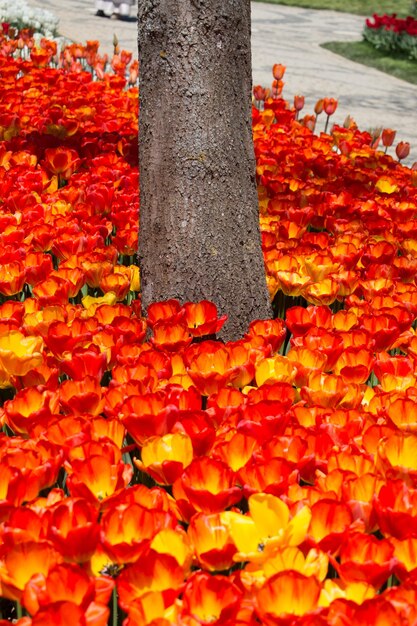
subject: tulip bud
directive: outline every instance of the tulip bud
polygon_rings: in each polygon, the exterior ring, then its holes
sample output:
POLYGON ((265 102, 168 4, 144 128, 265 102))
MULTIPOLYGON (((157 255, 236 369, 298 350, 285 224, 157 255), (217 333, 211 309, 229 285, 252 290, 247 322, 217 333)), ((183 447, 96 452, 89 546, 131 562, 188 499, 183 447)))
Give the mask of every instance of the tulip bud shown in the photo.
POLYGON ((400 161, 408 156, 410 152, 410 146, 409 142, 406 142, 402 141, 397 144, 396 149, 396 154, 397 156, 399 161, 400 161))
POLYGON ((382 134, 381 139, 382 137, 382 143, 384 147, 388 147, 392 146, 393 143, 396 135, 396 131, 389 128, 386 128, 382 130, 382 134))
POLYGON ((117 54, 119 51, 119 42, 118 38, 116 34, 114 34, 113 37, 113 44, 114 54, 117 54))
POLYGON ((295 95, 294 98, 294 107, 297 112, 303 109, 305 101, 305 100, 304 96, 300 95, 295 95))
POLYGON ((323 108, 326 114, 329 116, 333 115, 337 108, 338 102, 336 99, 332 98, 324 98, 323 104, 323 108))
POLYGON ((266 89, 259 85, 253 87, 253 93, 255 100, 260 101, 264 101, 266 97, 266 89))
POLYGON ((283 78, 286 68, 284 65, 280 64, 274 64, 272 70, 273 76, 275 80, 280 80, 283 78))
POLYGON ((323 99, 319 99, 316 103, 314 110, 315 114, 318 115, 322 113, 323 109, 324 100, 323 99))
POLYGON ((380 128, 375 128, 370 130, 371 140, 371 146, 374 150, 378 147, 381 137, 381 128, 379 127, 380 128))

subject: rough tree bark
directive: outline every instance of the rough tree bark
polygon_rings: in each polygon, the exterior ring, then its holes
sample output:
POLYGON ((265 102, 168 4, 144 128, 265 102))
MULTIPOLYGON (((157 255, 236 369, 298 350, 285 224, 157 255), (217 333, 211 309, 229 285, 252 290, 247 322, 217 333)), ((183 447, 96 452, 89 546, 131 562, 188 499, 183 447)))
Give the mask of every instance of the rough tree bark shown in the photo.
POLYGON ((139 0, 140 117, 139 122, 140 212, 139 259, 141 271, 143 308, 153 301, 176 298, 182 301, 212 300, 229 318, 222 338, 238 339, 252 319, 271 317, 260 239, 251 120, 251 97, 250 0, 139 0))

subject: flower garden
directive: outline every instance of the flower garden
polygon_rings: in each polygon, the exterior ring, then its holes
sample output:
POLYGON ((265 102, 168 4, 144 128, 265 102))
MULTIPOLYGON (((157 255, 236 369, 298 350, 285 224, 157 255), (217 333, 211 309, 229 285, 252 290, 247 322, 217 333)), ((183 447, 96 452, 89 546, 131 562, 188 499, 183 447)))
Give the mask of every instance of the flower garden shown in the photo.
POLYGON ((417 171, 401 165, 409 145, 399 144, 393 159, 394 132, 386 128, 380 139, 358 130, 353 122, 320 133, 321 119, 332 115, 338 103, 329 97, 316 104, 315 115, 302 115, 302 98, 290 105, 281 96, 283 69, 275 65, 272 93, 257 88, 253 119, 262 238, 268 284, 277 318, 252 322, 242 339, 225 344, 213 338, 225 322, 212 303, 155 302, 141 318, 139 297, 140 277, 135 263, 138 227, 137 108, 137 64, 121 50, 107 63, 98 53, 98 42, 68 46, 59 56, 54 41, 43 40, 36 48, 30 32, 4 28, 0 38, 0 381, 2 433, 0 437, 0 625, 16 620, 18 626, 194 625, 249 626, 402 626, 417 623, 417 283, 417 171))
POLYGON ((375 48, 392 53, 400 53, 417 62, 417 19, 411 16, 404 18, 398 18, 395 14, 391 15, 380 15, 374 14, 372 19, 366 19, 363 36, 365 40, 372 44, 375 48))

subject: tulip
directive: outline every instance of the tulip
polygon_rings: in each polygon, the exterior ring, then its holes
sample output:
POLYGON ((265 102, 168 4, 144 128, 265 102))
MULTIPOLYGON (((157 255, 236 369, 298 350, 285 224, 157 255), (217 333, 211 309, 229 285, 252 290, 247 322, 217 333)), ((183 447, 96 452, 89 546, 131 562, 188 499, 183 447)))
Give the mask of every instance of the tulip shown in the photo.
POLYGON ((189 502, 195 510, 207 513, 214 513, 219 512, 232 505, 237 503, 242 497, 242 492, 240 488, 234 484, 234 474, 228 466, 220 461, 212 459, 208 457, 201 457, 193 460, 191 464, 187 467, 180 478, 174 483, 173 490, 174 496, 182 491, 189 502))
POLYGON ((63 560, 61 555, 55 550, 50 542, 44 541, 22 541, 10 546, 6 552, 0 570, 0 579, 2 587, 2 595, 10 599, 20 601, 25 586, 34 574, 42 574, 47 575, 50 569, 55 565, 63 560))
POLYGON ((172 484, 182 474, 184 470, 191 462, 193 458, 193 451, 191 439, 187 434, 178 432, 173 434, 167 434, 163 436, 150 439, 143 444, 141 454, 142 458, 141 462, 135 458, 134 463, 140 470, 150 474, 158 483, 165 484, 172 484))
POLYGON ((189 331, 194 337, 200 337, 206 335, 215 335, 223 326, 227 319, 227 315, 223 315, 219 319, 216 304, 204 300, 198 303, 190 303, 188 302, 184 304, 185 318, 189 331))
POLYGON ((402 141, 397 144, 396 149, 396 154, 399 162, 404 159, 409 155, 410 151, 410 146, 409 142, 402 141))
POLYGON ((62 147, 50 148, 45 151, 45 168, 62 180, 68 180, 79 166, 81 162, 78 153, 73 149, 62 147))
POLYGON ((328 132, 327 131, 330 116, 334 114, 337 108, 338 102, 336 99, 332 98, 324 98, 323 103, 323 109, 327 116, 326 122, 325 124, 324 133, 328 132))
POLYGON ((353 521, 352 513, 347 505, 330 499, 323 498, 317 501, 311 508, 312 517, 308 533, 323 550, 333 552, 337 551, 341 542, 353 521))
POLYGON ((261 103, 265 101, 268 95, 269 90, 266 89, 259 85, 253 87, 253 95, 255 99, 255 101, 259 103, 258 106, 260 110, 261 107, 261 103))
POLYGON ((166 527, 156 533, 150 544, 151 549, 161 554, 167 554, 174 557, 180 567, 182 567, 185 573, 189 573, 194 560, 193 547, 186 532, 177 526, 174 528, 166 527))
POLYGON ((183 582, 184 574, 183 570, 177 563, 174 557, 164 554, 160 554, 153 550, 149 550, 139 561, 124 568, 117 580, 117 588, 120 606, 127 611, 134 600, 141 598, 150 592, 162 593, 165 604, 165 606, 169 606, 180 593, 183 582))
POLYGON ((111 561, 115 563, 123 564, 136 561, 144 556, 149 548, 151 540, 163 529, 174 528, 175 522, 172 515, 168 512, 147 509, 139 504, 133 503, 125 506, 111 507, 104 513, 100 522, 101 532, 101 545, 111 561))
POLYGON ((294 108, 296 112, 296 116, 295 119, 298 119, 298 115, 300 110, 304 109, 305 100, 304 96, 296 95, 294 97, 294 108))
POLYGON ((205 572, 196 572, 188 580, 183 593, 183 605, 182 612, 184 616, 191 616, 196 623, 201 624, 210 624, 221 626, 234 623, 243 597, 243 593, 227 576, 211 575, 205 572))
POLYGON ((248 500, 249 512, 248 516, 235 513, 227 518, 230 530, 230 534, 238 552, 233 557, 236 562, 248 560, 255 563, 261 563, 274 554, 280 546, 295 546, 301 544, 305 538, 306 533, 311 516, 309 508, 304 506, 291 520, 288 507, 281 499, 271 494, 260 493, 250 496, 248 500))
POLYGON ((210 514, 198 513, 193 516, 190 522, 187 532, 199 563, 203 568, 213 572, 226 570, 234 565, 233 556, 237 550, 231 538, 228 522, 229 512, 211 513, 210 514))
POLYGON ((42 364, 43 358, 42 352, 43 342, 41 337, 27 337, 19 331, 12 331, 7 335, 0 338, 0 367, 4 370, 11 376, 24 376, 32 369, 42 364))
POLYGON ((272 73, 275 80, 280 80, 283 78, 286 68, 287 67, 281 64, 274 64, 272 69, 272 73))
POLYGON ((393 143, 395 138, 396 132, 397 131, 388 128, 384 128, 381 135, 383 145, 385 148, 385 154, 387 151, 388 147, 392 146, 393 143))
POLYGON ((371 535, 366 535, 360 532, 356 532, 351 534, 341 548, 340 557, 340 565, 337 569, 340 576, 344 581, 354 582, 355 581, 362 581, 371 584, 378 590, 384 583, 391 574, 397 564, 394 558, 394 548, 390 541, 386 539, 381 540, 371 535))
POLYGON ((295 571, 289 570, 290 571, 279 572, 267 580, 262 586, 256 594, 256 606, 257 612, 265 623, 278 623, 278 618, 287 618, 291 617, 292 622, 296 616, 304 616, 317 608, 321 590, 321 586, 318 580, 313 576, 306 576, 295 571))
POLYGON ((57 506, 53 511, 49 527, 50 539, 59 551, 66 558, 79 562, 85 562, 92 556, 99 540, 98 509, 86 501, 81 499, 68 499, 57 506))
POLYGON ((323 112, 324 104, 324 99, 319 99, 316 103, 314 109, 314 111, 317 116, 321 114, 323 112))

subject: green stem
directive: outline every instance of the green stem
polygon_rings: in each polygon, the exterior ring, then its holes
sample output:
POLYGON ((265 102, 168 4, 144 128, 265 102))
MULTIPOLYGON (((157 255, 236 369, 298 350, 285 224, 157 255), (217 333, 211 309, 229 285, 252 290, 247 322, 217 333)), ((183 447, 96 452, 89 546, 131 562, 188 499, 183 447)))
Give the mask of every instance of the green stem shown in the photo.
POLYGON ((118 610, 117 591, 116 586, 115 586, 112 593, 112 626, 118 626, 118 610))
POLYGON ((17 619, 21 619, 23 617, 23 613, 22 606, 19 601, 16 601, 16 611, 17 619))

